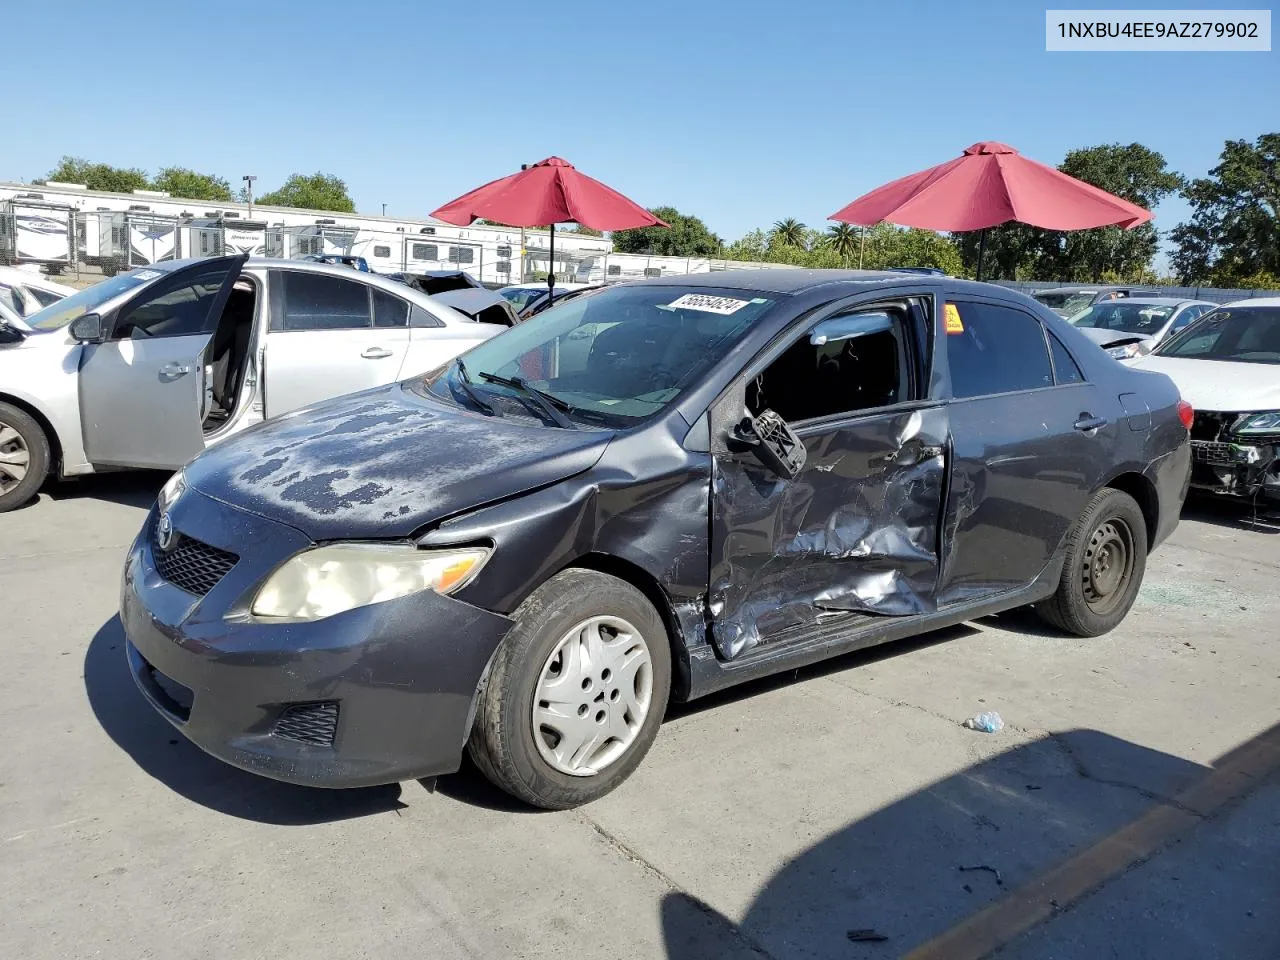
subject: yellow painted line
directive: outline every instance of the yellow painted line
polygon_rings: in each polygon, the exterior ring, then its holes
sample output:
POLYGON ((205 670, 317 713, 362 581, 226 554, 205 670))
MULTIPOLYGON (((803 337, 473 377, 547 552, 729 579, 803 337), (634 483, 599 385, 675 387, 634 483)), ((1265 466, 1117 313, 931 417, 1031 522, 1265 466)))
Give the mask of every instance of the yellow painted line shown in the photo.
POLYGON ((904 956, 904 960, 981 960, 1135 864, 1141 862, 1195 828, 1205 818, 1246 795, 1266 777, 1280 770, 1280 723, 1220 758, 1214 769, 1176 796, 1171 803, 1161 804, 1078 855, 1041 875, 904 956))

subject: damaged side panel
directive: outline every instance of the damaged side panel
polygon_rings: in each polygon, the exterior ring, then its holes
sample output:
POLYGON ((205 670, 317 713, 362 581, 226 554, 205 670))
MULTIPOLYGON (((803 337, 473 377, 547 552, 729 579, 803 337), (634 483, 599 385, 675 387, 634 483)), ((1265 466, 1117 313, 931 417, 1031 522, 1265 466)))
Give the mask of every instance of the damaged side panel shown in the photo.
POLYGON ((905 616, 932 612, 939 568, 938 527, 946 475, 947 412, 944 407, 918 407, 799 431, 807 449, 807 465, 793 481, 784 481, 746 455, 734 453, 714 437, 715 469, 712 500, 711 573, 709 596, 713 641, 719 656, 728 660, 761 643, 784 642, 792 631, 802 631, 823 620, 854 614, 905 616))

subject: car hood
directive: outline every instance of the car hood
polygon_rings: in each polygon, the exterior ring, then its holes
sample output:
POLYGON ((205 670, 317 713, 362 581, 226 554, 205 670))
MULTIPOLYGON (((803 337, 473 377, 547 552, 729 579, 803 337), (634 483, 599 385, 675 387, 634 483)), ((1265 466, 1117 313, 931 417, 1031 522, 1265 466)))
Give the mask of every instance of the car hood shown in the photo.
POLYGON ((266 422, 209 449, 186 466, 187 482, 199 492, 228 504, 291 525, 315 540, 403 537, 444 518, 545 486, 590 468, 599 459, 613 434, 604 430, 551 428, 512 418, 499 419, 464 410, 396 384, 328 401, 266 422))
POLYGON ((1242 412, 1280 409, 1280 367, 1270 364, 1176 358, 1152 355, 1133 363, 1134 368, 1156 371, 1168 375, 1179 388, 1181 394, 1197 411, 1242 412))
POLYGON ((1139 342, 1151 339, 1146 335, 1115 330, 1077 326, 1076 329, 1092 341, 1102 347, 1139 342))

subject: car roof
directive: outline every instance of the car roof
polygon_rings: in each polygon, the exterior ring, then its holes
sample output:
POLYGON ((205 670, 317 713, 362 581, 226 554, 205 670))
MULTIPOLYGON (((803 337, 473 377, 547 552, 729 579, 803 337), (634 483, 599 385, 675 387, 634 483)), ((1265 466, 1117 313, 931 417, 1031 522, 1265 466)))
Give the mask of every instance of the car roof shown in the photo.
POLYGON ((1131 304, 1161 305, 1165 306, 1176 305, 1205 304, 1216 305, 1209 301, 1198 300, 1190 298, 1147 296, 1135 296, 1112 301, 1106 301, 1095 306, 1131 304))
POLYGON ((1228 306, 1236 308, 1251 306, 1273 308, 1280 307, 1280 297, 1271 297, 1267 298, 1247 298, 1218 305, 1221 306, 1228 306))
POLYGON ((693 274, 679 274, 627 282, 637 285, 729 288, 781 294, 793 294, 836 283, 849 282, 872 285, 881 282, 886 285, 934 284, 951 279, 943 277, 887 271, 823 269, 804 269, 767 268, 763 269, 742 269, 693 274))

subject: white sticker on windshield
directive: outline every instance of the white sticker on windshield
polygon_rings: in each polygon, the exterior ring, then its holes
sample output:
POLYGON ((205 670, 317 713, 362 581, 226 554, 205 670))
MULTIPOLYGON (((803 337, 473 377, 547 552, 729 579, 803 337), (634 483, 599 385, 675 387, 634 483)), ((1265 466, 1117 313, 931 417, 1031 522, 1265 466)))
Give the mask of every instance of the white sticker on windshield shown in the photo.
POLYGON ((697 294, 685 294, 666 306, 671 309, 687 309, 723 315, 732 314, 748 305, 749 301, 720 296, 697 294))
POLYGON ((162 276, 162 272, 151 270, 141 270, 132 275, 136 279, 145 281, 154 279, 162 276))

